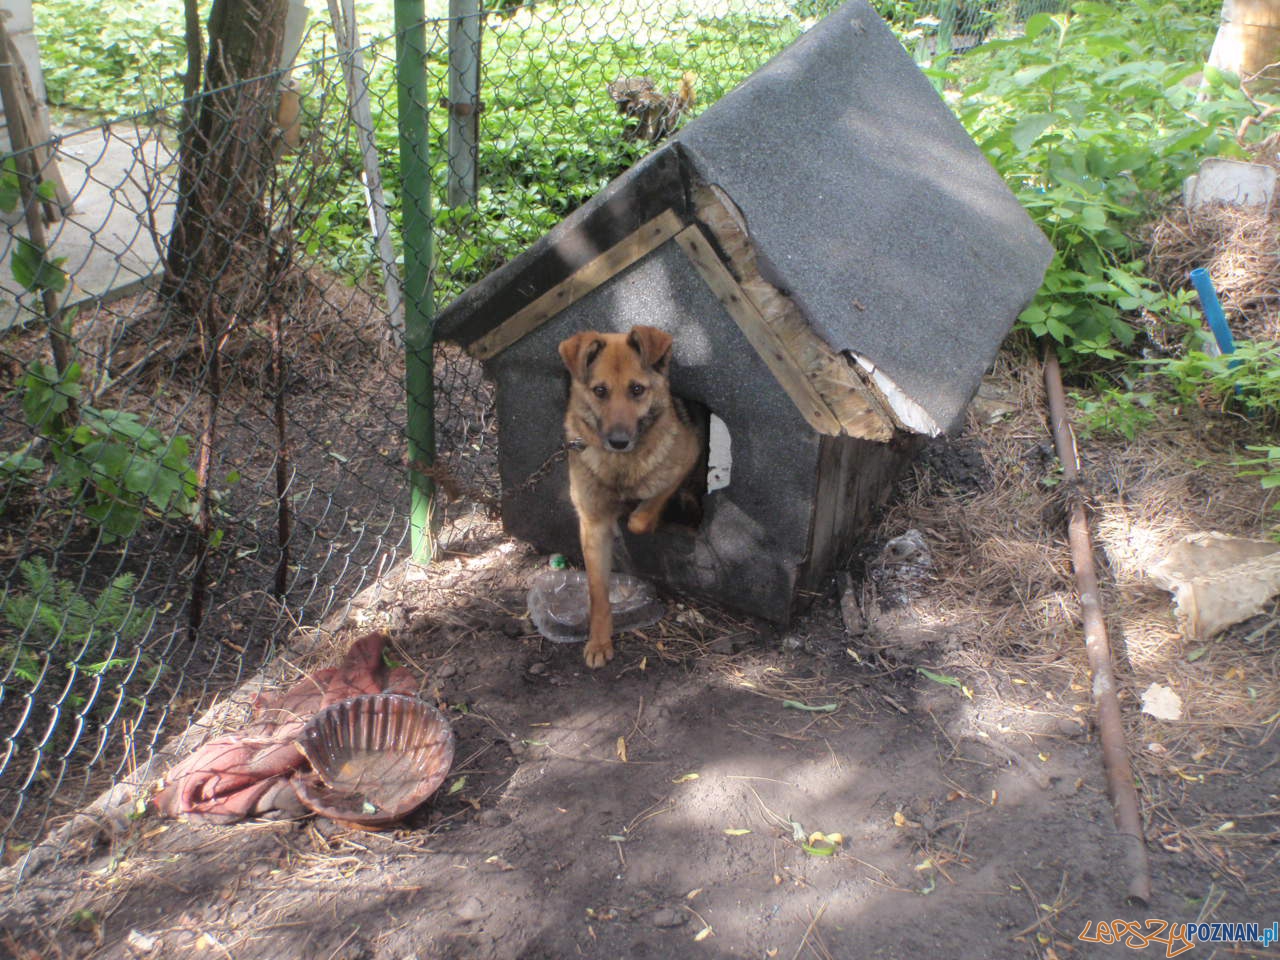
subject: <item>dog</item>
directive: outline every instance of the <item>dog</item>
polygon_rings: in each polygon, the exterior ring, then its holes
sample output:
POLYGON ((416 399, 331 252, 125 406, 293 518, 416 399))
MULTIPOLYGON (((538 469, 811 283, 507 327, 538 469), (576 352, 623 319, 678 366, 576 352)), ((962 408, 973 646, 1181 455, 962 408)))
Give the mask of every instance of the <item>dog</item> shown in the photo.
POLYGON ((576 511, 589 591, 589 634, 584 653, 588 668, 602 668, 614 656, 609 588, 613 540, 623 514, 628 514, 627 529, 636 534, 652 533, 667 502, 680 487, 700 456, 700 441, 683 404, 670 393, 668 375, 672 337, 659 329, 641 325, 624 335, 582 331, 559 344, 559 353, 570 374, 570 392, 564 421, 571 500, 576 511))

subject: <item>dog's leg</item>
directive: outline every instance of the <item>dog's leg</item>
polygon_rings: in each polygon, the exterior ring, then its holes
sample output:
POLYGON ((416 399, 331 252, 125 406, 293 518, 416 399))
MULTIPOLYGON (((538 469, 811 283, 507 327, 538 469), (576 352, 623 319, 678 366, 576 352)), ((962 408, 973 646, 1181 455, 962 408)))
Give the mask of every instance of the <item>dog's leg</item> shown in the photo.
POLYGON ((589 636, 584 652, 585 662, 589 668, 603 667, 614 655, 612 636, 612 620, 609 591, 614 524, 611 520, 580 516, 580 535, 588 583, 589 601, 589 636))
POLYGON ((634 509, 628 518, 627 527, 632 534, 645 534, 652 533, 656 527, 665 506, 668 501, 680 487, 684 479, 683 474, 678 480, 665 490, 639 503, 634 509))

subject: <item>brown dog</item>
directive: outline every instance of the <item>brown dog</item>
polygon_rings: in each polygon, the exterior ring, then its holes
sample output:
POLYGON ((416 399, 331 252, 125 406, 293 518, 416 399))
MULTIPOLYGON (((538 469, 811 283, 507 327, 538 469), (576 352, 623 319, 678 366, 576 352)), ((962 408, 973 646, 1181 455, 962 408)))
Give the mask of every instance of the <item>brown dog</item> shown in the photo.
POLYGON ((565 423, 571 499, 579 517, 580 537, 588 581, 590 631, 584 654, 588 667, 599 668, 614 657, 609 589, 613 542, 619 518, 633 504, 626 527, 633 533, 652 533, 665 505, 699 458, 699 441, 682 404, 670 394, 667 373, 672 337, 650 326, 635 326, 627 335, 581 332, 559 344, 559 352, 572 377, 565 423))

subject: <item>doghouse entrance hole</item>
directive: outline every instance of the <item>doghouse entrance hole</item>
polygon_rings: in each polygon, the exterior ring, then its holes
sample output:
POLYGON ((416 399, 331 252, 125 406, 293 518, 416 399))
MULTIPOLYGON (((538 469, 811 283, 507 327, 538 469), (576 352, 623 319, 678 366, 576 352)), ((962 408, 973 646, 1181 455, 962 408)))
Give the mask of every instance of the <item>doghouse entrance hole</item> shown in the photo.
POLYGON ((724 425, 703 403, 679 396, 686 409, 700 442, 699 458, 681 486, 668 502, 661 517, 661 522, 695 530, 700 527, 703 517, 703 500, 708 490, 708 469, 713 420, 724 425))

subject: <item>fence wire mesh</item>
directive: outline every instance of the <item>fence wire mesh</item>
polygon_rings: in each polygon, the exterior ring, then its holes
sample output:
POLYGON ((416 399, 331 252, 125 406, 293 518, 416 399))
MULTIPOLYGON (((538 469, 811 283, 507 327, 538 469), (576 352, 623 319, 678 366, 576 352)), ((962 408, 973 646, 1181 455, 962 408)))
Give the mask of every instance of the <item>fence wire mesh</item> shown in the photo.
MULTIPOLYGON (((507 261, 673 131, 737 84, 835 4, 825 2, 627 0, 514 7, 424 21, 427 141, 415 145, 431 171, 432 210, 405 209, 399 189, 395 36, 386 23, 364 44, 317 10, 288 68, 248 79, 212 74, 207 92, 109 122, 58 128, 53 139, 9 154, 0 181, 0 200, 10 207, 0 268, 0 851, 6 864, 107 785, 133 774, 159 744, 280 651, 298 627, 319 624, 408 553, 404 313, 399 286, 406 240, 416 230, 431 238, 434 308, 507 261)), ((490 387, 475 362, 448 344, 434 346, 434 446, 445 546, 496 535, 497 443, 490 387)), ((937 34, 939 6, 958 36, 978 9, 1016 21, 1027 4, 885 4, 909 43, 937 34)), ((43 41, 59 71, 69 57, 52 22, 43 41)), ((49 89, 68 97, 72 89, 60 71, 49 89)), ((138 90, 165 87, 152 76, 138 90)))

